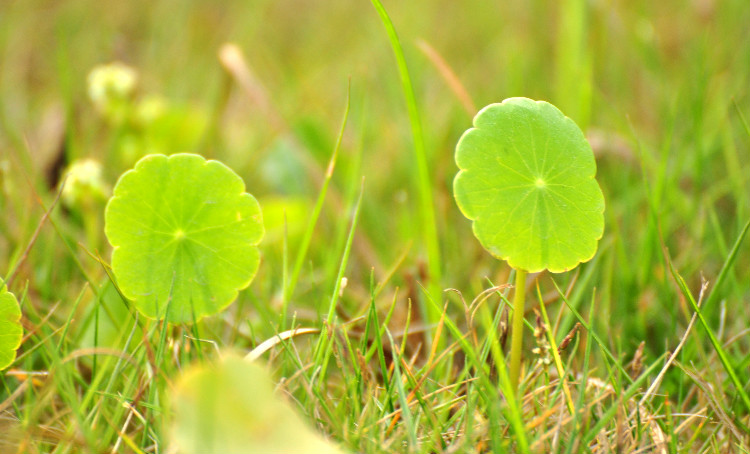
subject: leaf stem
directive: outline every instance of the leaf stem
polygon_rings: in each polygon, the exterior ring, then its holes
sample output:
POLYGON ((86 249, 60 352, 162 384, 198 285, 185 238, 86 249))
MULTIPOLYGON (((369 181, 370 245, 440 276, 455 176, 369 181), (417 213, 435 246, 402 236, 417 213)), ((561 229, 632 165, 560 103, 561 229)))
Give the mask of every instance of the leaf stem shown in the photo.
POLYGON ((515 285, 513 304, 512 336, 511 343, 510 376, 510 380, 514 390, 518 389, 520 374, 520 369, 523 338, 524 312, 525 300, 525 288, 527 272, 522 270, 516 270, 515 285))

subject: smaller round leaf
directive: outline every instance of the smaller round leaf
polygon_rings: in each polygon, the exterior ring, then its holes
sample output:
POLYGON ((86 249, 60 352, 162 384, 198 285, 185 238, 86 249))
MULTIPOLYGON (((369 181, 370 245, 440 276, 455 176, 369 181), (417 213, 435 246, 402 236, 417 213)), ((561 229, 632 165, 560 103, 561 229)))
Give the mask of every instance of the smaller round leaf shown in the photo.
POLYGON ((4 369, 13 363, 16 357, 16 351, 21 344, 23 333, 23 329, 20 322, 21 314, 20 307, 14 294, 8 291, 5 284, 0 283, 0 370, 4 369))
POLYGON ((145 316, 161 319, 167 315, 170 322, 188 322, 218 313, 236 298, 238 291, 248 286, 257 271, 260 259, 257 246, 264 234, 260 208, 255 198, 246 192, 243 180, 224 164, 192 154, 175 154, 168 157, 164 155, 149 155, 140 160, 133 169, 122 175, 116 185, 105 212, 105 234, 113 247, 112 267, 121 290, 145 316))
POLYGON ((473 222, 473 230, 480 243, 493 255, 508 262, 512 267, 530 272, 542 271, 561 272, 569 270, 593 257, 604 228, 604 197, 595 179, 596 165, 592 150, 578 126, 550 103, 523 98, 510 98, 499 104, 490 104, 474 117, 474 127, 465 132, 457 144, 456 161, 460 170, 454 181, 454 192, 457 204, 464 215, 473 222))

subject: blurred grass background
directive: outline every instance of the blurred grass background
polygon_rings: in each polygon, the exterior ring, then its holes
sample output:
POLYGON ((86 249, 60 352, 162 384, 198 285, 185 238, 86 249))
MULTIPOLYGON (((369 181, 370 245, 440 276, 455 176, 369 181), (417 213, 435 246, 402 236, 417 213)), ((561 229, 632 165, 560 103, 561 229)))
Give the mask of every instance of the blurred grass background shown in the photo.
MULTIPOLYGON (((598 153, 599 181, 607 197, 607 226, 593 279, 608 311, 622 321, 614 330, 624 330, 634 346, 647 336, 672 336, 660 328, 678 315, 675 289, 664 270, 659 229, 681 272, 694 284, 702 273, 711 281, 748 214, 748 135, 738 113, 749 116, 750 8, 746 1, 638 2, 568 0, 564 2, 386 2, 404 45, 422 115, 436 197, 445 277, 442 286, 478 291, 485 276, 493 276, 506 266, 481 251, 451 199, 451 182, 456 170, 452 158, 455 142, 472 118, 417 44, 419 39, 431 46, 454 72, 477 107, 516 95, 552 101, 584 128, 598 153)), ((48 1, 5 1, 0 12, 2 146, 7 181, 18 182, 16 197, 5 202, 18 218, 5 216, 3 255, 8 256, 27 240, 25 225, 36 224, 42 212, 12 167, 24 161, 36 164, 24 170, 31 179, 46 169, 64 139, 67 162, 86 156, 106 160, 114 138, 98 118, 85 93, 87 73, 98 64, 119 60, 139 70, 141 93, 163 95, 171 102, 196 110, 218 129, 211 137, 204 123, 178 125, 176 134, 192 135, 171 152, 196 151, 225 161, 246 179, 250 191, 261 197, 274 195, 312 204, 321 173, 311 172, 304 159, 324 169, 335 142, 351 78, 352 110, 334 188, 346 195, 351 171, 366 176, 365 209, 359 232, 359 279, 373 266, 381 274, 413 243, 403 269, 416 268, 421 261, 419 232, 415 230, 414 172, 407 118, 393 59, 380 23, 369 2, 333 1, 318 3, 295 1, 215 2, 187 1, 138 2, 48 1), (239 44, 272 106, 264 111, 227 82, 216 52, 225 41, 239 44)), ((735 302, 748 300, 748 288, 735 279, 725 296, 735 302)), ((331 203, 322 222, 333 225, 344 207, 331 203)), ((313 248, 314 266, 326 263, 329 247, 313 248)), ((109 165, 105 170, 111 184, 124 169, 109 165)), ((746 253, 737 268, 748 270, 746 253)), ((270 275, 279 264, 265 263, 270 275)), ((321 230, 316 243, 329 236, 321 230)))
MULTIPOLYGON (((158 142, 165 152, 191 151, 222 160, 240 174, 263 208, 268 230, 260 273, 231 313, 262 334, 243 341, 215 326, 219 343, 242 347, 274 334, 269 322, 281 305, 285 215, 289 250, 293 258, 337 138, 351 83, 351 111, 331 189, 291 306, 301 319, 320 320, 330 295, 348 228, 349 211, 365 176, 363 203, 342 301, 343 315, 359 316, 369 300, 369 273, 373 267, 377 283, 385 282, 384 300, 422 298, 418 282, 426 285, 424 238, 419 226, 412 139, 395 63, 383 28, 369 1, 171 1, 5 0, 0 3, 0 261, 0 274, 23 262, 12 286, 17 293, 28 283, 29 300, 41 315, 60 301, 55 317, 65 322, 87 281, 52 227, 45 226, 26 260, 20 259, 44 213, 37 196, 49 206, 56 192, 47 185, 62 153, 65 163, 90 156, 104 162, 106 179, 112 185, 129 164, 118 156, 128 135, 103 121, 86 96, 86 76, 95 65, 121 60, 139 72, 138 96, 160 95, 177 113, 158 142), (219 48, 228 41, 239 45, 268 105, 260 105, 245 94, 218 61, 219 48)), ((663 245, 696 294, 702 277, 713 283, 740 230, 750 216, 750 128, 750 4, 745 0, 646 1, 582 0, 512 2, 392 1, 384 2, 404 45, 425 133, 442 254, 442 288, 457 288, 469 296, 508 279, 509 268, 483 251, 452 200, 453 147, 475 112, 464 107, 470 103, 476 108, 516 95, 551 101, 581 125, 597 154, 599 180, 607 202, 605 234, 596 257, 577 272, 553 277, 565 286, 577 277, 572 303, 586 306, 596 287, 596 327, 619 352, 630 355, 642 341, 655 356, 676 343, 689 320, 689 311, 665 265, 663 245), (454 73, 471 98, 462 100, 426 51, 428 45, 454 73)), ((745 243, 715 306, 704 309, 724 336, 740 334, 748 325, 750 253, 745 243)), ((101 268, 76 242, 109 257, 105 240, 62 212, 55 215, 65 236, 94 283, 103 280, 101 268)), ((731 344, 739 364, 748 364, 747 339, 731 344)), ((563 336, 574 320, 566 315, 558 335, 563 336)), ((547 276, 538 279, 544 291, 553 289, 547 276)), ((90 295, 76 311, 85 311, 90 295)), ((86 216, 102 218, 101 209, 86 216)))

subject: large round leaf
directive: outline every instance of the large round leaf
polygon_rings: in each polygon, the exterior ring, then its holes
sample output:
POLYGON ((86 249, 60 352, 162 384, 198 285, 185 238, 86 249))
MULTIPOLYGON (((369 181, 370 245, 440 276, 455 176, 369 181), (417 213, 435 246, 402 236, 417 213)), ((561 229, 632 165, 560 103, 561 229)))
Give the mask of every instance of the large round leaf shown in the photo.
POLYGON ((230 454, 342 454, 342 450, 319 435, 300 418, 290 405, 274 392, 274 386, 268 373, 262 366, 231 356, 214 366, 193 366, 181 375, 172 394, 173 409, 172 438, 172 451, 177 453, 230 454))
POLYGON ((21 342, 23 333, 22 325, 20 323, 21 313, 19 305, 16 298, 11 292, 7 291, 6 285, 0 282, 0 371, 12 364, 16 357, 16 351, 21 342))
POLYGON ((257 247, 264 233, 260 208, 254 197, 246 193, 243 180, 222 163, 191 154, 176 154, 169 157, 162 155, 149 155, 139 161, 134 169, 123 174, 115 187, 105 213, 105 233, 113 247, 112 267, 121 290, 144 315, 161 319, 168 314, 168 321, 186 322, 219 312, 235 299, 239 290, 249 285, 259 266, 259 253, 257 247))
POLYGON ((457 203, 463 214, 473 222, 473 231, 483 246, 495 256, 508 262, 512 267, 530 272, 542 271, 564 272, 592 258, 603 233, 604 198, 595 177, 596 166, 592 150, 577 125, 549 103, 522 98, 510 98, 499 104, 491 104, 480 111, 474 119, 474 127, 464 133, 457 145, 456 162, 460 170, 454 181, 454 192, 457 203))

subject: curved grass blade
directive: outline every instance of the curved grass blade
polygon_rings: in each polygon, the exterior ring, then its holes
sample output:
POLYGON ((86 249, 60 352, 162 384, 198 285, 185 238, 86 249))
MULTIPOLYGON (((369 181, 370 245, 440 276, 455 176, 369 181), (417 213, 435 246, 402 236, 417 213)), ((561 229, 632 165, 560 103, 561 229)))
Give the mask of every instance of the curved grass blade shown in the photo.
POLYGON ((716 281, 708 298, 704 306, 708 307, 717 300, 720 294, 719 291, 723 284, 736 259, 740 247, 750 227, 750 221, 748 221, 743 228, 738 237, 731 251, 721 269, 716 281))
MULTIPOLYGON (((750 412, 750 398, 744 388, 743 384, 740 380, 726 353, 710 327, 701 310, 689 289, 685 281, 674 267, 671 260, 668 260, 670 270, 682 293, 689 302, 692 308, 698 316, 699 321, 704 328, 708 336, 710 341, 731 381, 735 387, 745 408, 750 412)), ((715 294, 717 287, 733 264, 740 246, 750 226, 750 220, 745 226, 739 236, 723 267, 713 291, 711 295, 715 294)), ((710 296, 706 304, 712 300, 710 296)), ((669 258, 668 252, 666 255, 669 258)))
MULTIPOLYGON (((436 224, 436 217, 433 196, 422 127, 410 75, 401 44, 393 24, 380 0, 370 0, 376 10, 387 32, 396 60, 402 87, 407 106, 413 139, 414 152, 417 170, 417 175, 421 229, 425 233, 423 238, 427 251, 428 268, 430 275, 429 292, 434 301, 441 301, 442 293, 440 289, 441 275, 441 256, 436 224)), ((440 318, 440 305, 423 304, 423 309, 429 324, 437 323, 440 318)))

